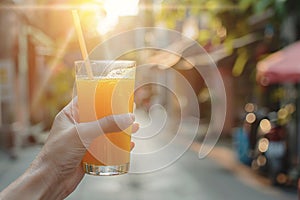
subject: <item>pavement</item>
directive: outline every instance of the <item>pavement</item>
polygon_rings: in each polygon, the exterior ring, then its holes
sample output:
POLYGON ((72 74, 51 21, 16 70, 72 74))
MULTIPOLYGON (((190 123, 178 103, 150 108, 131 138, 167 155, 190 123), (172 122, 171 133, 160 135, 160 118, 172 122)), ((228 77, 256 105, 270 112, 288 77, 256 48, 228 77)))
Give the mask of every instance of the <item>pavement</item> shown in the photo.
MULTIPOLYGON (((175 200, 179 199, 192 200, 217 200, 221 199, 228 200, 293 200, 297 199, 297 194, 295 190, 284 190, 278 187, 273 187, 266 178, 259 175, 249 168, 243 165, 237 161, 233 150, 230 146, 222 144, 222 141, 215 146, 208 156, 203 159, 198 159, 198 153, 202 144, 195 140, 190 143, 190 136, 187 130, 192 126, 189 122, 186 128, 181 130, 186 134, 181 135, 177 140, 174 133, 176 129, 176 124, 170 124, 166 126, 160 125, 168 124, 166 113, 159 109, 147 117, 144 112, 136 113, 137 119, 141 125, 141 129, 133 138, 136 145, 132 153, 131 165, 131 169, 130 173, 118 176, 100 177, 86 175, 82 181, 71 195, 66 200, 89 199, 96 199, 113 200, 117 199, 144 200, 153 199, 160 200, 171 199, 175 200)), ((23 173, 40 150, 42 146, 32 146, 23 149, 19 153, 18 159, 12 160, 2 152, 0 154, 0 190, 1 190, 23 173)))

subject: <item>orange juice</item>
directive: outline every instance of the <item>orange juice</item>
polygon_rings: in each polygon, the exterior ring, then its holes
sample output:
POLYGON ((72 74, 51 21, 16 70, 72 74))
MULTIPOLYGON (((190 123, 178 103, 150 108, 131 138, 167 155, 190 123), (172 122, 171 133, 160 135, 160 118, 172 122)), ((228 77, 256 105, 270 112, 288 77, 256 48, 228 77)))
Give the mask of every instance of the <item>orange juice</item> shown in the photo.
MULTIPOLYGON (((76 82, 78 99, 79 117, 80 122, 87 122, 96 120, 106 116, 132 112, 133 110, 133 101, 134 79, 126 78, 96 78, 92 80, 87 78, 77 78, 76 82)), ((129 166, 130 156, 131 126, 124 131, 111 133, 101 134, 93 141, 82 161, 83 165, 91 168, 95 167, 108 166, 112 167, 118 166, 122 169, 126 169, 121 173, 125 173, 129 166)))

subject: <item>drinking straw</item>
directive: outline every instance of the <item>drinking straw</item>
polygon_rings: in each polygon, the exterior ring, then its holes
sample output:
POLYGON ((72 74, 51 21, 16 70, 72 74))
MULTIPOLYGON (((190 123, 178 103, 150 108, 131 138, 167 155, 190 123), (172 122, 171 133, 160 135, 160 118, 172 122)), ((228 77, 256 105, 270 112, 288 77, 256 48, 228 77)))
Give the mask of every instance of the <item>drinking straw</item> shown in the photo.
POLYGON ((72 12, 74 23, 78 38, 81 51, 83 59, 85 60, 85 65, 86 69, 89 79, 93 79, 94 78, 93 75, 91 68, 90 62, 88 56, 87 50, 81 26, 80 21, 77 10, 72 10, 72 12))

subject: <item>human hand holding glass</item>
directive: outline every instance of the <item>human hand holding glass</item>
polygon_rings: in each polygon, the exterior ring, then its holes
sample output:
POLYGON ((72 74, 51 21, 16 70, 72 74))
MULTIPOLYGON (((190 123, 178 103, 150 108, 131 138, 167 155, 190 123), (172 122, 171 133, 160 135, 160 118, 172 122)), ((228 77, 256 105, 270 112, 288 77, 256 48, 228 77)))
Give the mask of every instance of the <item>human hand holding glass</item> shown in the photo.
MULTIPOLYGON (((63 199, 71 193, 72 193, 84 176, 84 172, 81 163, 82 159, 86 152, 86 150, 95 138, 102 134, 123 130, 132 125, 132 134, 138 130, 138 124, 134 123, 134 115, 130 113, 110 116, 108 116, 92 122, 79 123, 77 99, 74 99, 63 109, 58 114, 55 119, 48 138, 41 151, 24 174, 15 181, 0 193, 0 199, 63 199)), ((135 145, 131 142, 131 149, 135 145)))

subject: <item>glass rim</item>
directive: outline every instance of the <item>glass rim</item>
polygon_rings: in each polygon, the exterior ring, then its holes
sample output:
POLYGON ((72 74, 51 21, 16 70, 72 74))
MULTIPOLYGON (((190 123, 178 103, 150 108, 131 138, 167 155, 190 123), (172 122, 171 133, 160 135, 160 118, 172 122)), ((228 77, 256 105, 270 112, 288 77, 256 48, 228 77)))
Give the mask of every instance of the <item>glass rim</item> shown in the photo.
POLYGON ((93 60, 77 60, 74 62, 76 66, 77 65, 84 64, 86 62, 90 62, 91 64, 95 63, 96 64, 103 64, 110 65, 119 64, 131 66, 135 66, 136 65, 136 61, 132 60, 97 60, 91 59, 93 60))

